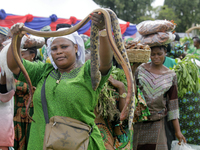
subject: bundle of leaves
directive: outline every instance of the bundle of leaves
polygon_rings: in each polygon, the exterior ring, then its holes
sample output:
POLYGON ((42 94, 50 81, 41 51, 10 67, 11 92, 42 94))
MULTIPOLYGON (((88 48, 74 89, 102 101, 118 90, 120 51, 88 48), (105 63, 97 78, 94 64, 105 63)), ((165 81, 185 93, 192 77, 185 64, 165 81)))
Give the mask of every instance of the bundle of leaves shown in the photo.
MULTIPOLYGON (((97 111, 98 115, 97 117, 101 116, 101 117, 105 118, 109 118, 110 121, 112 121, 117 118, 119 118, 120 112, 117 108, 117 102, 119 98, 119 94, 117 89, 108 81, 104 84, 104 88, 102 89, 98 99, 98 103, 96 107, 96 111, 97 111)), ((125 87, 127 91, 127 82, 125 74, 123 70, 115 67, 116 66, 113 66, 111 74, 115 80, 117 80, 123 82, 125 86, 125 87)))
POLYGON ((185 35, 185 37, 180 39, 180 41, 183 45, 188 44, 188 48, 190 45, 193 45, 193 41, 191 37, 186 37, 185 35))
POLYGON ((198 67, 195 62, 195 59, 199 58, 197 57, 199 56, 188 54, 187 54, 185 58, 181 60, 179 58, 175 59, 177 65, 174 66, 173 69, 175 72, 177 76, 178 88, 178 96, 179 98, 183 98, 186 93, 190 91, 190 92, 197 93, 200 87, 199 75, 199 71, 198 67))

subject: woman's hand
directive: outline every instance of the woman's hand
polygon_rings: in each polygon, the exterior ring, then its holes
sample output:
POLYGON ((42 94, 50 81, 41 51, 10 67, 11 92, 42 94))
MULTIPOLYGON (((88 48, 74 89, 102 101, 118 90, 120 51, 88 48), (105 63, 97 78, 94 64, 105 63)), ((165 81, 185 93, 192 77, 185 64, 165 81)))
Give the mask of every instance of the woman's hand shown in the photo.
POLYGON ((23 23, 16 23, 18 24, 14 24, 11 28, 10 31, 12 35, 14 34, 18 34, 20 38, 21 37, 24 35, 21 30, 24 25, 23 23))
POLYGON ((176 119, 172 120, 172 121, 175 131, 175 135, 179 141, 178 145, 179 144, 180 145, 183 139, 184 143, 186 143, 186 139, 185 138, 182 134, 180 128, 179 122, 178 119, 176 119))
POLYGON ((94 13, 90 14, 90 17, 94 24, 98 26, 96 27, 100 28, 98 29, 101 30, 105 29, 105 24, 103 14, 100 12, 96 13, 94 13))
POLYGON ((109 78, 108 79, 108 80, 115 88, 119 88, 124 86, 124 84, 120 81, 114 79, 112 75, 111 74, 109 78))
POLYGON ((180 146, 182 141, 184 141, 184 143, 186 143, 186 139, 185 138, 180 131, 178 132, 176 132, 175 135, 179 141, 178 145, 179 144, 180 146))

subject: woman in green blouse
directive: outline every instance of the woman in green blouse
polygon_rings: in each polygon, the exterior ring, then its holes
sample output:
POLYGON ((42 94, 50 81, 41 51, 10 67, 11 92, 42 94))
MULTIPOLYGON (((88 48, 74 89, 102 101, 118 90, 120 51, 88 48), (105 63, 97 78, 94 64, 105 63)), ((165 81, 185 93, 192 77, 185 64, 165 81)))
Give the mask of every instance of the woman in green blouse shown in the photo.
MULTIPOLYGON (((103 85, 109 77, 112 64, 113 53, 110 47, 107 37, 102 35, 100 30, 100 44, 99 49, 100 65, 99 70, 102 76, 100 83, 96 91, 92 89, 90 70, 90 59, 85 64, 84 48, 84 44, 77 32, 65 36, 50 38, 48 41, 48 55, 50 58, 52 64, 46 64, 39 62, 30 63, 29 61, 23 60, 23 64, 27 71, 33 84, 36 88, 33 98, 34 111, 33 118, 36 122, 32 122, 28 146, 28 150, 41 150, 43 147, 43 141, 45 129, 45 121, 41 101, 41 88, 46 78, 45 88, 49 118, 53 116, 65 116, 73 118, 83 122, 94 128, 90 136, 88 150, 101 150, 105 149, 104 144, 97 126, 95 125, 94 120, 95 118, 94 109, 97 103, 97 97, 103 87, 103 85)), ((8 59, 7 60, 8 66, 13 73, 18 76, 18 80, 26 82, 22 73, 20 73, 20 68, 16 64, 12 54, 11 48, 9 48, 7 55, 8 59)), ((95 13, 90 15, 92 20, 101 30, 104 25, 101 15, 95 13)), ((16 24, 11 28, 11 32, 21 34, 20 29, 24 24, 16 24)))

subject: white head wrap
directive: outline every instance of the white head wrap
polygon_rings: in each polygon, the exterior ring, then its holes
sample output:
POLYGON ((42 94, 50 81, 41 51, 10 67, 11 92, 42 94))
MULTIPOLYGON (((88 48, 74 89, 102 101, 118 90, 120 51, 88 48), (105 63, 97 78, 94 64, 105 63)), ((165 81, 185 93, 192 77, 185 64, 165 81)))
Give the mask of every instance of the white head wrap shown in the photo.
MULTIPOLYGON (((49 57, 51 62, 55 69, 57 69, 58 68, 53 60, 52 56, 51 55, 51 45, 53 41, 57 38, 58 38, 62 37, 67 39, 73 42, 73 43, 78 45, 77 57, 76 58, 78 64, 84 64, 85 62, 85 49, 83 40, 79 34, 77 33, 79 32, 73 32, 73 33, 68 35, 56 37, 52 37, 47 40, 47 45, 48 45, 47 49, 47 53, 49 57)), ((58 28, 58 32, 60 30, 64 30, 68 28, 60 28, 59 30, 58 28)))

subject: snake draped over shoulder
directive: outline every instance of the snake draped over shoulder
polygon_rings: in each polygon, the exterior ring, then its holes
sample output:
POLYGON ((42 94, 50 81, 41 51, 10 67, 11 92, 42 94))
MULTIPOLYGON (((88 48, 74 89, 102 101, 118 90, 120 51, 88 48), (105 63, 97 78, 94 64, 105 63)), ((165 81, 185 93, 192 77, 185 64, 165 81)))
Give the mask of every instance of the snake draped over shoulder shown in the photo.
MULTIPOLYGON (((135 105, 134 107, 135 102, 134 95, 134 88, 133 77, 129 61, 126 52, 122 39, 121 30, 119 24, 118 19, 116 15, 112 10, 99 8, 90 13, 99 12, 100 12, 104 15, 105 26, 108 38, 111 46, 114 53, 114 56, 119 64, 121 64, 122 67, 125 73, 128 85, 128 89, 125 106, 124 107, 122 111, 120 116, 120 120, 122 120, 126 119, 128 115, 128 110, 129 112, 129 128, 132 128, 131 127, 134 114, 135 105), (112 28, 113 29, 114 37, 113 39, 112 28)), ((98 39, 99 31, 96 25, 92 23, 91 28, 91 78, 92 86, 93 90, 96 90, 98 86, 101 79, 101 74, 99 70, 99 66, 98 43, 98 39)), ((63 30, 61 31, 57 31, 45 32, 33 30, 24 26, 21 29, 23 33, 29 33, 36 36, 45 37, 54 37, 66 35, 70 34, 76 31, 85 25, 90 19, 89 15, 86 17, 80 22, 76 25, 68 29, 63 30)), ((21 39, 17 34, 14 34, 12 40, 12 51, 15 59, 17 63, 25 77, 28 85, 32 87, 32 84, 28 75, 22 63, 17 51, 20 47, 21 39)), ((30 88, 30 97, 28 101, 28 103, 26 107, 26 113, 28 117, 30 117, 28 111, 29 113, 29 107, 33 96, 33 92, 32 88, 30 88)))

